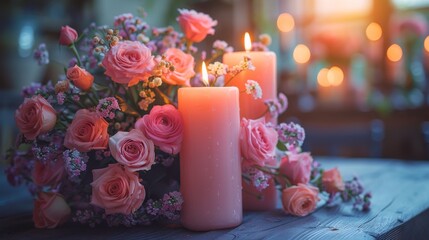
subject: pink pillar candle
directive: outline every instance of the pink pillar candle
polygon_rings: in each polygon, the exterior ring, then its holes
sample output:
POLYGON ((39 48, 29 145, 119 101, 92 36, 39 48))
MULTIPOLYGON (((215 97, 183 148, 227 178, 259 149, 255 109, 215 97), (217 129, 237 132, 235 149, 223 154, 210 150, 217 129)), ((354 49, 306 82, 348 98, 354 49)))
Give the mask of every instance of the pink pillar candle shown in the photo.
POLYGON ((231 80, 228 84, 228 86, 235 86, 242 92, 245 88, 245 84, 247 80, 254 80, 258 82, 262 90, 262 99, 254 99, 253 96, 245 93, 240 93, 239 102, 240 100, 240 116, 249 119, 256 119, 262 117, 265 112, 266 121, 277 125, 277 119, 271 118, 270 114, 266 113, 267 108, 263 101, 270 99, 275 99, 277 96, 277 89, 276 56, 274 52, 249 52, 244 51, 240 52, 224 53, 223 63, 231 67, 238 64, 243 60, 245 56, 249 57, 255 67, 255 71, 247 70, 240 73, 231 80))
POLYGON ((242 223, 242 209, 241 176, 239 136, 240 127, 238 93, 238 89, 234 87, 193 87, 191 88, 180 88, 178 98, 179 108, 184 124, 184 133, 180 156, 180 167, 181 191, 184 201, 181 214, 181 221, 184 227, 197 231, 204 231, 234 227, 242 223))
MULTIPOLYGON (((231 80, 228 84, 230 86, 236 86, 240 91, 240 95, 239 99, 240 103, 240 118, 257 119, 265 115, 266 121, 277 125, 277 118, 272 118, 270 114, 267 111, 267 107, 264 103, 265 100, 274 99, 277 97, 277 89, 276 56, 274 52, 267 51, 263 52, 242 51, 238 52, 226 53, 223 58, 223 63, 231 67, 240 63, 244 58, 246 56, 250 58, 252 63, 255 67, 255 71, 247 70, 240 73, 231 80), (247 94, 243 92, 247 80, 254 80, 258 82, 262 90, 262 99, 254 99, 252 95, 247 94)), ((253 187, 243 182, 243 204, 244 210, 261 211, 276 209, 279 196, 273 181, 271 182, 269 187, 260 192, 253 187), (257 194, 262 196, 262 200, 257 198, 257 194)), ((227 76, 226 81, 228 81, 229 76, 227 76)))

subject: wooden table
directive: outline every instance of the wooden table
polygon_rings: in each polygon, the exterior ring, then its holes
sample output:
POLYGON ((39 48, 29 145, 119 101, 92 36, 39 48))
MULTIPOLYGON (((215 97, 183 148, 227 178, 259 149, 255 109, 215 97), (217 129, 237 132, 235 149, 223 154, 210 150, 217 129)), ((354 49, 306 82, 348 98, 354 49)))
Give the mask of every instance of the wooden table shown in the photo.
POLYGON ((371 211, 366 213, 353 211, 351 204, 344 204, 339 206, 319 208, 312 214, 306 217, 298 217, 286 216, 281 209, 267 212, 245 212, 242 224, 236 228, 207 232, 192 232, 179 227, 171 228, 156 226, 142 226, 129 228, 123 227, 110 228, 100 227, 92 229, 88 227, 70 223, 53 230, 40 230, 34 228, 31 218, 32 200, 23 188, 12 188, 6 185, 3 175, 0 182, 0 239, 128 239, 276 239, 429 239, 429 162, 419 161, 406 161, 379 159, 323 158, 316 159, 321 162, 323 167, 328 168, 338 166, 345 179, 349 179, 354 175, 358 175, 365 187, 373 193, 372 206, 371 211))

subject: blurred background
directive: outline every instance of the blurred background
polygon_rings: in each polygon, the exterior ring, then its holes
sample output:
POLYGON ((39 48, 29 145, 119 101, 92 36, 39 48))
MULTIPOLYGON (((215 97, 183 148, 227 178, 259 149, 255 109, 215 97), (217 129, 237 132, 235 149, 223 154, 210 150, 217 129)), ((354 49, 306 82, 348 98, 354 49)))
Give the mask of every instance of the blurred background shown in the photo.
POLYGON ((20 90, 33 82, 45 82, 51 79, 57 79, 71 55, 59 47, 58 40, 60 26, 69 25, 81 32, 91 23, 112 25, 114 16, 127 12, 138 15, 142 8, 147 13, 146 22, 155 27, 173 26, 178 29, 176 22, 177 8, 191 8, 208 14, 218 21, 215 34, 196 46, 203 49, 217 39, 227 41, 238 51, 244 50, 242 38, 245 31, 249 31, 255 40, 259 34, 268 33, 272 38, 271 51, 276 52, 278 68, 278 91, 287 94, 290 108, 280 117, 280 121, 297 121, 305 128, 307 137, 303 148, 317 156, 377 157, 421 160, 429 160, 429 0, 222 0, 158 0, 154 1, 132 0, 65 0, 61 1, 33 0, 17 0, 0 2, 1 35, 0 48, 2 55, 0 77, 0 143, 2 156, 14 140, 17 131, 14 120, 14 111, 22 101, 20 90), (50 56, 51 64, 40 67, 32 57, 33 51, 41 43, 46 43, 50 56))

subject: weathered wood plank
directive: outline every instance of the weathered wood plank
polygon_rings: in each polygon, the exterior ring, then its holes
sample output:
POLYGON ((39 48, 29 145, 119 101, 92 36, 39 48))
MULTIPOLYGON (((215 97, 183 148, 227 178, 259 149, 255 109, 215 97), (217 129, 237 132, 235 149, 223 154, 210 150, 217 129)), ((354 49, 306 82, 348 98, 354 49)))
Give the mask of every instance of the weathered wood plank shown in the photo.
POLYGON ((320 208, 309 216, 300 218, 285 215, 281 209, 268 212, 247 212, 244 216, 243 223, 236 228, 209 232, 194 232, 179 228, 169 228, 157 226, 139 227, 91 228, 74 224, 68 224, 58 229, 50 230, 39 230, 33 228, 29 203, 22 193, 16 193, 19 197, 14 200, 17 204, 9 203, 2 205, 2 199, 6 198, 6 193, 1 186, 0 191, 0 239, 136 239, 279 239, 429 239, 429 162, 407 162, 391 160, 328 158, 316 158, 322 162, 324 168, 338 166, 345 179, 349 179, 354 175, 358 175, 365 187, 373 193, 372 210, 367 213, 353 211, 351 204, 346 204, 320 208))

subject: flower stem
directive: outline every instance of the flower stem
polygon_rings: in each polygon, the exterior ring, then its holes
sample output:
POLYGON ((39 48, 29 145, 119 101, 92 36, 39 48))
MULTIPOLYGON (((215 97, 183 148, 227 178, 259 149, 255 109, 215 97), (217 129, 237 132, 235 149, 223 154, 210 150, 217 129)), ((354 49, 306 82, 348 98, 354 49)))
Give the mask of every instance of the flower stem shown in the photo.
POLYGON ((78 52, 74 43, 72 43, 70 47, 72 51, 78 62, 78 66, 81 67, 82 67, 82 63, 78 52))
POLYGON ((127 31, 124 21, 122 21, 122 25, 123 29, 127 36, 128 40, 131 40, 131 38, 128 31, 127 31))
POLYGON ((186 40, 186 53, 188 53, 189 55, 193 42, 189 40, 186 40))
POLYGON ((224 85, 225 86, 226 86, 230 83, 232 79, 238 75, 240 72, 241 74, 241 71, 237 73, 230 78, 224 85))

